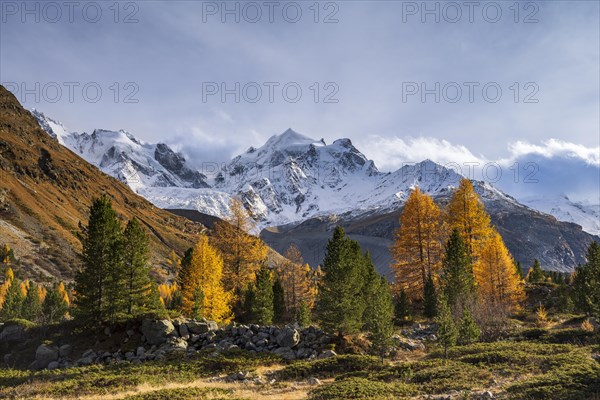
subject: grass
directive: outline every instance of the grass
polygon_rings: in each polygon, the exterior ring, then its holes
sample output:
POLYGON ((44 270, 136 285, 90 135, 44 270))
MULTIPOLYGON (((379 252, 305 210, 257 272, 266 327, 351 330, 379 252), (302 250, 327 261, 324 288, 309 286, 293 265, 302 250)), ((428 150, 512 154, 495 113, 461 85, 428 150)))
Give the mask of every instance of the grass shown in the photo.
POLYGON ((219 399, 234 400, 233 396, 233 390, 220 388, 178 388, 174 389, 161 389, 156 391, 128 396, 122 400, 186 400, 190 399, 201 400, 207 400, 209 399, 214 400, 219 399))

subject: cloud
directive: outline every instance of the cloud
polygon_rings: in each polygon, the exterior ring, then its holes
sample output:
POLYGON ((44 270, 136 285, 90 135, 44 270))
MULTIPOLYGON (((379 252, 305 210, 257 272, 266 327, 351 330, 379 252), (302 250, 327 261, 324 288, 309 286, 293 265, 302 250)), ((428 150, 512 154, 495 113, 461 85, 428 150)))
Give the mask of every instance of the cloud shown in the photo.
POLYGON ((550 139, 543 142, 542 145, 535 145, 521 140, 509 145, 511 157, 504 163, 530 155, 539 155, 545 158, 553 158, 557 157, 564 158, 569 158, 582 160, 591 165, 600 166, 600 147, 590 147, 555 139, 550 139))

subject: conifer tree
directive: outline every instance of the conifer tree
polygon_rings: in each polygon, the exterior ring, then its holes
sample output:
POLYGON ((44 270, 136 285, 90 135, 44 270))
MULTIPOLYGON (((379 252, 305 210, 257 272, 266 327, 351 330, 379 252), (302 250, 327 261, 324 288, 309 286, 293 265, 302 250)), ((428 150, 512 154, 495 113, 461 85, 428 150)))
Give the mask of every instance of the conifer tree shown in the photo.
POLYGON ((0 319, 4 321, 16 318, 21 318, 22 305, 24 300, 24 296, 21 287, 21 282, 15 278, 11 282, 6 294, 2 309, 0 312, 0 319))
POLYGON ((144 229, 136 218, 132 218, 123 233, 123 254, 126 276, 127 294, 126 292, 127 314, 132 315, 135 309, 139 309, 144 303, 149 289, 150 283, 148 260, 148 253, 149 239, 144 229))
POLYGON ((542 270, 539 262, 537 258, 534 261, 533 265, 530 269, 528 273, 527 278, 528 282, 535 283, 541 283, 545 282, 546 278, 544 271, 542 270))
POLYGON ((437 314, 437 310, 438 298, 437 291, 433 277, 430 273, 426 282, 424 290, 424 299, 423 303, 424 309, 424 316, 430 319, 435 318, 437 314))
POLYGON ((214 320, 218 322, 226 322, 232 319, 230 305, 231 294, 224 289, 222 280, 223 272, 223 261, 218 251, 209 244, 208 239, 206 235, 200 235, 199 239, 192 252, 191 258, 189 266, 184 270, 182 262, 182 310, 186 315, 191 315, 194 310, 194 306, 198 301, 198 288, 202 294, 202 302, 203 316, 208 319, 214 320))
POLYGON ((277 267, 277 273, 281 282, 285 296, 285 304, 289 316, 294 319, 299 307, 302 302, 311 303, 310 278, 310 267, 306 268, 299 249, 294 244, 285 251, 285 260, 277 267))
POLYGON ((274 315, 273 288, 271 281, 271 272, 265 265, 256 273, 255 295, 252 307, 252 314, 256 323, 263 325, 268 325, 272 324, 274 315))
POLYGON ((248 323, 256 321, 254 313, 255 304, 256 296, 256 292, 254 283, 249 283, 244 292, 241 310, 240 314, 236 314, 236 319, 242 322, 246 322, 248 323))
POLYGON ((32 322, 38 322, 41 316, 42 308, 42 304, 39 293, 38 286, 34 283, 30 283, 27 293, 23 301, 22 306, 21 317, 32 322))
POLYGON ((445 359, 448 355, 448 349, 456 344, 458 336, 458 331, 450 309, 448 305, 448 300, 442 296, 438 306, 438 315, 436 318, 436 322, 438 326, 437 334, 439 342, 443 347, 445 359))
POLYGON ((410 301, 404 289, 400 288, 398 295, 396 296, 395 309, 395 319, 399 325, 404 325, 410 318, 410 301))
POLYGON ((42 304, 42 313, 44 322, 50 324, 57 323, 61 321, 65 316, 68 310, 68 305, 63 296, 60 290, 58 285, 54 285, 49 289, 45 298, 42 304))
POLYGON ((255 223, 248 214, 239 200, 233 198, 230 204, 231 217, 224 221, 220 221, 215 224, 213 236, 211 241, 214 246, 219 249, 224 260, 223 281, 225 285, 225 289, 233 294, 232 303, 234 308, 234 312, 238 312, 247 283, 254 279, 255 274, 267 257, 267 248, 260 238, 252 235, 255 229, 255 223))
POLYGON ((201 288, 195 287, 193 294, 193 304, 190 316, 194 319, 199 320, 205 316, 204 311, 204 294, 201 288))
POLYGON ((276 276, 273 285, 273 294, 274 312, 274 316, 273 318, 275 323, 282 323, 286 322, 287 317, 286 312, 287 314, 285 303, 285 296, 284 289, 278 276, 276 276))
POLYGON ((400 219, 400 225, 395 234, 395 241, 391 250, 394 261, 392 268, 395 274, 397 287, 403 287, 411 300, 422 300, 424 295, 424 288, 429 274, 436 275, 441 266, 444 239, 443 235, 444 229, 440 210, 430 196, 421 192, 417 186, 410 194, 404 205, 400 219))
POLYGON ((468 250, 473 264, 477 263, 487 241, 492 236, 491 221, 489 216, 486 212, 483 203, 475 191, 470 179, 461 179, 459 186, 454 193, 447 207, 447 221, 450 229, 458 231, 468 250))
POLYGON ((514 265, 514 261, 499 234, 494 230, 492 237, 488 239, 483 249, 478 263, 474 266, 473 270, 479 295, 479 300, 488 304, 493 307, 506 306, 508 310, 514 309, 525 297, 524 290, 524 283, 515 270, 514 265))
POLYGON ((177 282, 181 290, 184 290, 185 283, 183 277, 188 276, 190 270, 193 253, 193 248, 189 248, 184 254, 183 258, 181 259, 180 266, 177 272, 177 282))
POLYGON ((464 345, 470 344, 476 342, 479 338, 481 333, 480 329, 468 308, 464 307, 458 330, 458 343, 464 345))
POLYGON ((346 237, 343 228, 337 226, 332 237, 328 242, 325 257, 323 262, 322 269, 324 275, 320 281, 318 292, 317 307, 317 314, 323 328, 328 332, 336 332, 340 335, 357 332, 363 325, 363 314, 366 305, 363 292, 364 286, 364 258, 361 253, 358 243, 346 237))
POLYGON ((525 275, 520 261, 516 261, 515 264, 515 268, 518 275, 521 280, 525 279, 525 275))
POLYGON ((586 256, 586 263, 577 269, 573 285, 574 292, 576 296, 576 303, 579 309, 600 319, 600 245, 596 242, 592 242, 588 248, 586 256))
POLYGON ((108 196, 104 195, 94 201, 90 209, 89 224, 81 229, 80 237, 83 247, 82 259, 83 267, 76 273, 75 284, 77 313, 84 319, 102 321, 114 316, 124 304, 124 277, 122 265, 121 236, 121 228, 108 196))
POLYGON ((454 229, 451 236, 446 245, 446 252, 443 261, 441 280, 445 298, 453 314, 458 315, 460 311, 473 297, 475 289, 470 256, 467 246, 460 235, 458 230, 454 229))
POLYGON ((168 315, 164 301, 160 294, 157 283, 155 282, 151 282, 149 291, 148 296, 147 306, 146 306, 149 311, 155 315, 160 318, 164 318, 168 315))
POLYGON ((368 299, 365 312, 365 327, 369 334, 370 339, 372 343, 372 351, 383 359, 390 344, 391 338, 394 332, 394 327, 393 323, 394 317, 394 306, 390 289, 388 283, 383 276, 376 280, 371 294, 368 299))
POLYGON ((311 311, 307 304, 305 302, 301 302, 300 306, 296 315, 296 321, 300 327, 307 327, 311 325, 311 311))

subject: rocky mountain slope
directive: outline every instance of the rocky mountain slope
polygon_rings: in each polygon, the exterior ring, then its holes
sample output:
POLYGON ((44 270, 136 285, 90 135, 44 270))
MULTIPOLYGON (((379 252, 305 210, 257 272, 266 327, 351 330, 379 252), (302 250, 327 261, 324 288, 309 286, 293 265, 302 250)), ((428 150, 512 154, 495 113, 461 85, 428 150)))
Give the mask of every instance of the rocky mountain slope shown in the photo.
MULTIPOLYGON (((293 241, 302 248, 306 259, 314 266, 321 261, 324 246, 334 224, 341 223, 373 254, 380 270, 385 272, 390 260, 387 250, 398 222, 398 213, 412 188, 418 186, 440 203, 445 203, 463 176, 429 160, 408 165, 390 173, 382 172, 355 147, 349 139, 339 139, 328 145, 324 140, 313 140, 290 129, 280 135, 273 135, 261 148, 252 147, 228 163, 210 180, 200 173, 186 172, 183 176, 195 179, 184 179, 178 171, 191 171, 184 158, 174 153, 165 145, 143 144, 128 133, 96 130, 92 135, 68 132, 63 126, 39 113, 35 113, 41 126, 59 141, 108 173, 120 179, 157 206, 165 209, 192 210, 222 218, 228 215, 228 203, 232 196, 240 197, 249 211, 263 229, 262 237, 280 253, 293 241), (157 153, 159 148, 177 159, 178 168, 171 168, 172 163, 161 163, 157 153)), ((595 238, 576 225, 557 221, 554 217, 526 206, 488 183, 474 180, 474 185, 516 259, 527 265, 537 256, 546 269, 570 270, 583 261, 584 248, 595 238)))
MULTIPOLYGON (((80 247, 77 237, 79 223, 87 221, 87 209, 94 198, 106 193, 113 199, 113 205, 124 221, 135 216, 144 224, 150 233, 153 263, 158 266, 172 248, 181 252, 193 243, 195 234, 205 227, 162 210, 136 194, 125 184, 101 171, 48 136, 31 113, 23 108, 10 92, 0 85, 0 242, 7 243, 13 248, 21 264, 16 267, 23 274, 41 281, 55 277, 70 279, 78 263, 76 254, 80 247)), ((92 145, 93 135, 82 137, 82 145, 98 148, 101 144, 92 145)), ((61 138, 64 132, 56 132, 61 138)))

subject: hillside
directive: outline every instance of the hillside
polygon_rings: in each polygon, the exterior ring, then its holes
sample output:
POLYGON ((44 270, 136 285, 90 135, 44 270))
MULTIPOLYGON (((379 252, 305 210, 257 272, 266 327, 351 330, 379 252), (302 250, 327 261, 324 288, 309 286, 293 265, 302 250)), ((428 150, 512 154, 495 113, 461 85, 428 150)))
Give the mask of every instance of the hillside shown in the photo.
POLYGON ((41 128, 32 114, 23 108, 10 92, 0 85, 0 243, 7 243, 13 248, 21 263, 21 272, 39 281, 52 277, 70 280, 78 263, 76 255, 80 245, 77 237, 78 225, 87 220, 87 211, 92 199, 106 193, 113 201, 113 206, 124 221, 135 216, 145 225, 150 233, 153 264, 159 265, 171 249, 181 252, 193 242, 195 234, 204 229, 202 225, 161 210, 133 192, 129 187, 104 173, 75 154, 52 138, 41 128))

